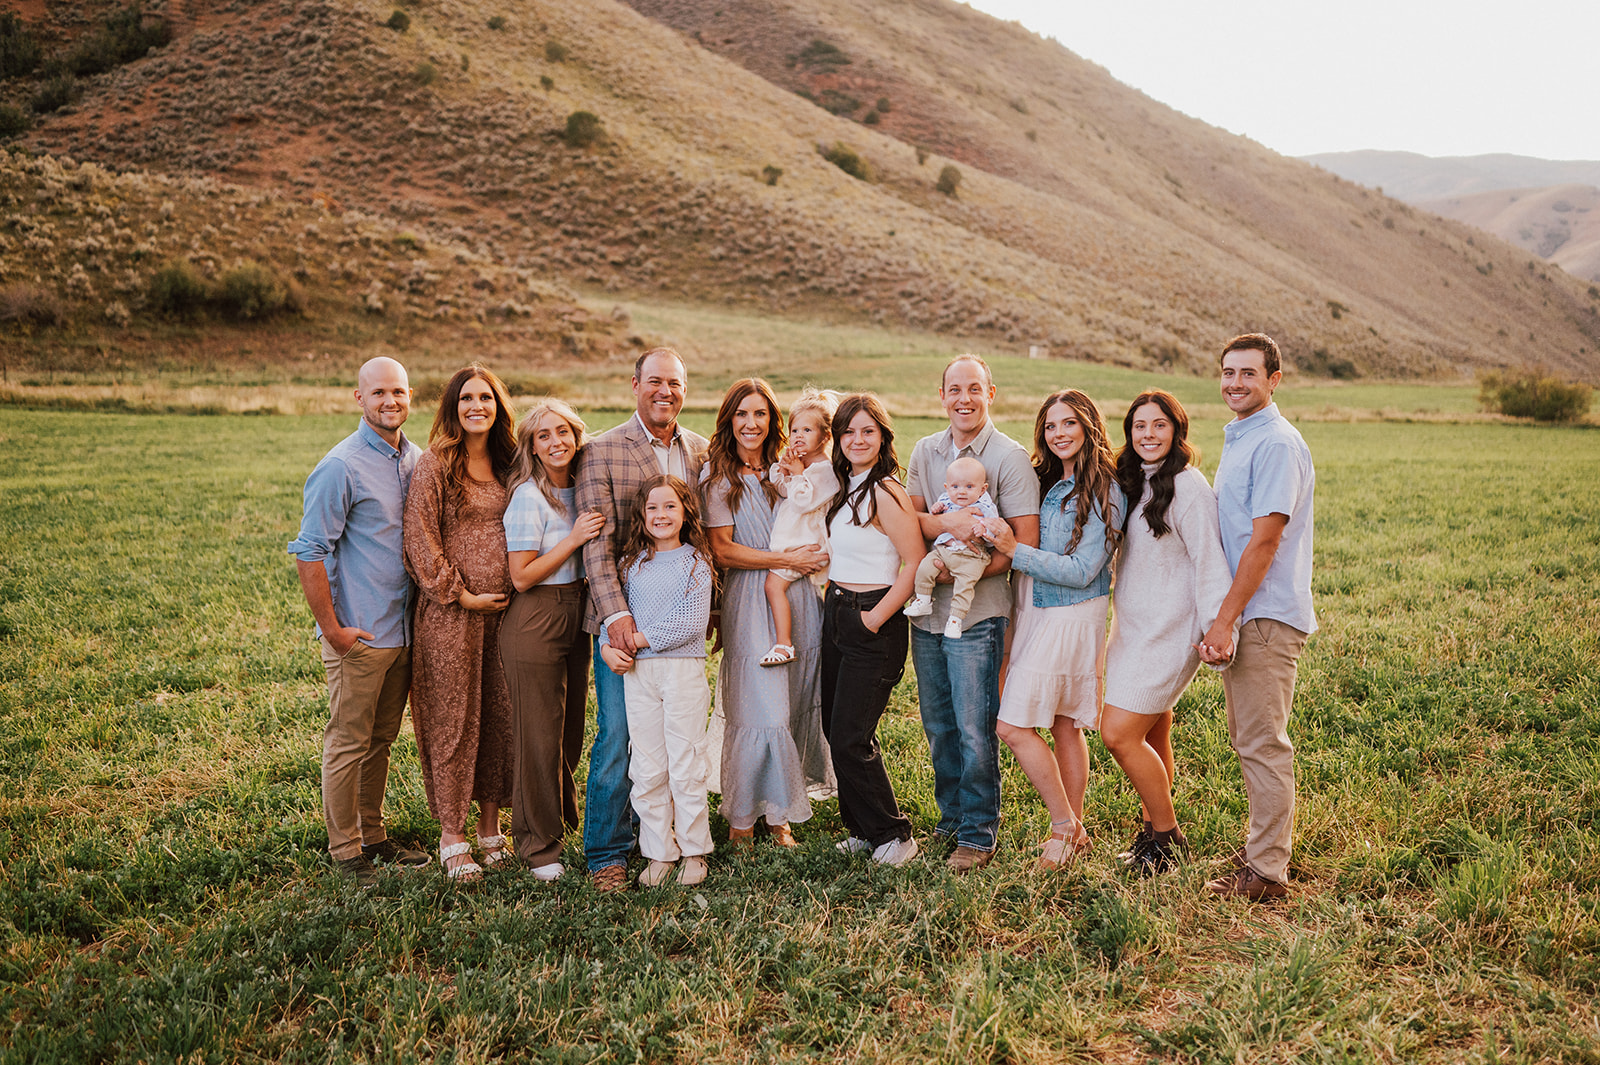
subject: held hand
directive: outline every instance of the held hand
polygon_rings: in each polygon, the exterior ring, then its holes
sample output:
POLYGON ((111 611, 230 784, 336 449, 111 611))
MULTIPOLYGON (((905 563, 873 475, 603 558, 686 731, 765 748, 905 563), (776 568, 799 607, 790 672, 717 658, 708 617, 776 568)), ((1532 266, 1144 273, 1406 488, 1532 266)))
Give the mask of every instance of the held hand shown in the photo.
POLYGON ((595 538, 603 530, 605 523, 605 517, 599 510, 591 510, 585 512, 577 518, 569 535, 575 546, 580 546, 595 538))
POLYGON ((356 644, 362 639, 371 640, 375 638, 373 634, 364 630, 354 627, 341 627, 322 633, 335 651, 341 658, 349 654, 356 644))
POLYGON ((602 659, 614 674, 622 675, 631 670, 634 661, 631 655, 625 654, 610 644, 603 644, 600 649, 602 659))
POLYGON ((1231 661, 1235 650, 1232 627, 1216 621, 1203 637, 1200 643, 1193 645, 1203 662, 1212 665, 1222 665, 1231 661))
POLYGON ((478 594, 463 590, 458 597, 458 604, 468 611, 488 614, 503 611, 509 604, 509 598, 505 594, 499 593, 478 594))
POLYGON ((953 536, 964 541, 983 536, 986 526, 985 520, 981 512, 975 507, 950 511, 946 516, 945 527, 953 536))
POLYGON ((934 563, 936 572, 935 583, 940 584, 953 584, 954 580, 954 576, 945 565, 942 560, 935 558, 934 563))
POLYGON ((996 551, 1009 557, 1015 553, 1017 542, 1013 531, 1008 523, 1004 519, 996 518, 984 522, 981 534, 983 538, 988 540, 996 551))
POLYGON ((642 631, 635 629, 632 636, 632 647, 635 652, 643 650, 649 649, 650 645, 646 636, 642 631))
POLYGON ((635 622, 631 615, 624 615, 613 622, 608 626, 607 633, 610 646, 623 649, 630 657, 634 646, 633 637, 636 630, 635 622))
POLYGON ((782 552, 785 559, 783 568, 792 569, 804 575, 809 575, 820 571, 828 565, 830 556, 818 545, 812 544, 789 548, 782 552))

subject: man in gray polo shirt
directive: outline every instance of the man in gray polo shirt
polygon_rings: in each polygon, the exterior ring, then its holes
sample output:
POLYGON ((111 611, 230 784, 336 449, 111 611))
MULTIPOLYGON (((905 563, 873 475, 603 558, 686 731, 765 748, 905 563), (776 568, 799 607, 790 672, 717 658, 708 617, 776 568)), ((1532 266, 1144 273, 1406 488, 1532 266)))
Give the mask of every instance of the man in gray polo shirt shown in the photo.
MULTIPOLYGON (((996 725, 999 703, 999 675, 1012 601, 1007 557, 996 551, 978 584, 959 639, 946 634, 952 589, 947 576, 935 585, 932 613, 912 618, 912 660, 917 677, 920 709, 935 774, 935 796, 941 812, 936 834, 957 844, 947 863, 959 875, 988 864, 995 852, 1000 812, 1000 779, 996 725)), ((917 442, 909 463, 908 489, 926 541, 947 532, 964 541, 978 535, 981 519, 973 508, 930 515, 929 504, 939 498, 948 465, 960 456, 978 458, 987 472, 991 498, 1021 543, 1038 546, 1040 486, 1025 449, 995 428, 988 413, 996 392, 988 365, 976 355, 959 355, 942 374, 940 396, 951 427, 917 442)))
POLYGON ((405 866, 427 866, 429 855, 388 839, 382 809, 392 743, 398 734, 411 683, 411 583, 402 560, 401 523, 411 476, 421 452, 400 430, 410 411, 412 393, 404 366, 381 356, 362 365, 354 394, 363 416, 355 432, 331 449, 311 472, 305 485, 303 527, 287 549, 296 556, 300 584, 317 625, 330 694, 330 716, 325 728, 322 761, 323 803, 331 856, 337 869, 366 889, 378 881, 374 860, 405 866))
POLYGON ((1287 733, 1298 660, 1310 634, 1317 628, 1311 593, 1314 469, 1309 449, 1295 427, 1281 415, 1271 397, 1282 378, 1280 350, 1271 337, 1254 332, 1229 340, 1221 356, 1221 394, 1235 417, 1228 425, 1215 479, 1222 541, 1234 580, 1215 621, 1196 648, 1210 664, 1232 663, 1223 675, 1230 739, 1239 757, 1249 803, 1248 835, 1229 874, 1206 885, 1216 894, 1258 901, 1285 896, 1295 807, 1293 748, 1287 733))

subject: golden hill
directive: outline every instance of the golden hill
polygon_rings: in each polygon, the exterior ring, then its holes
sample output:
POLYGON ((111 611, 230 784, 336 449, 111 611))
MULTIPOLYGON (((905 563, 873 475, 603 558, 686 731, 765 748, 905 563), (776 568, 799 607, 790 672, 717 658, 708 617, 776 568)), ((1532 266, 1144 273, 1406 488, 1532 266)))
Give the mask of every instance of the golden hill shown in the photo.
MULTIPOLYGON (((381 214, 434 239, 447 239, 502 267, 551 274, 588 289, 735 304, 769 313, 899 323, 1131 365, 1204 368, 1222 338, 1248 328, 1274 332, 1301 371, 1423 375, 1534 361, 1589 380, 1600 379, 1600 301, 1574 280, 1468 228, 1406 206, 1160 106, 1056 44, 947 0, 634 0, 421 1, 405 8, 408 29, 388 29, 391 6, 362 0, 167 1, 177 39, 143 59, 85 81, 83 95, 22 138, 30 146, 120 166, 212 175, 381 214), (560 135, 569 115, 581 109, 599 116, 607 136, 595 146, 571 147, 560 135), (852 177, 818 153, 841 145, 856 153, 869 180, 852 177), (954 196, 935 189, 947 165, 961 171, 954 196)), ((83 4, 60 3, 46 17, 60 21, 83 4)))
POLYGON ((1592 185, 1570 184, 1550 187, 1490 191, 1438 200, 1419 205, 1425 209, 1468 223, 1554 263, 1576 278, 1600 282, 1600 189, 1592 185))

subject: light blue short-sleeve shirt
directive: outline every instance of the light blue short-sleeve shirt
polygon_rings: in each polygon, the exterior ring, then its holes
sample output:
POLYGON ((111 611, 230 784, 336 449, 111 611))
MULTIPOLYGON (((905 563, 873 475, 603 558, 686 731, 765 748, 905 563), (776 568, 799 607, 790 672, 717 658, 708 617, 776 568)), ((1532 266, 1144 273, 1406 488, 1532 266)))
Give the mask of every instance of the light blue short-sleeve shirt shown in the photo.
MULTIPOLYGON (((542 555, 551 551, 571 533, 576 515, 575 488, 555 489, 566 513, 558 511, 534 482, 529 481, 516 486, 503 518, 508 551, 535 551, 542 555)), ((550 585, 570 583, 584 578, 581 550, 576 551, 541 584, 550 585)))
POLYGON ((1276 513, 1287 515, 1289 519, 1270 568, 1242 614, 1241 622, 1260 617, 1280 621, 1308 634, 1317 630, 1311 590, 1313 543, 1313 500, 1315 475, 1310 451, 1298 430, 1280 413, 1274 403, 1253 414, 1225 425, 1224 444, 1214 482, 1224 551, 1231 570, 1236 573, 1241 557, 1250 540, 1254 519, 1276 513))

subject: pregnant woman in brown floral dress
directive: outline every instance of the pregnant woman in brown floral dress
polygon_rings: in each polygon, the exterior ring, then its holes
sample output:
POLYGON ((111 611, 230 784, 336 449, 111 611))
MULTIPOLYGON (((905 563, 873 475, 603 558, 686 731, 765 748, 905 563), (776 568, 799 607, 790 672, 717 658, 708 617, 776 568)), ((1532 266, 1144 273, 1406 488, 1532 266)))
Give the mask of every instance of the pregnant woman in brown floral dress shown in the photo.
POLYGON ((403 533, 406 566, 420 589, 415 616, 411 708, 429 807, 441 824, 440 862, 451 879, 473 879, 481 874, 464 831, 472 800, 479 802, 478 835, 485 865, 512 856, 499 827, 499 808, 510 801, 513 769, 511 709, 498 648, 500 622, 511 592, 503 518, 515 446, 514 413, 506 388, 493 373, 474 364, 457 372, 446 386, 429 435, 429 449, 417 463, 407 500, 403 533))

